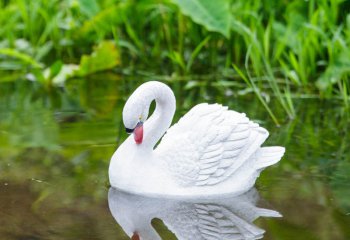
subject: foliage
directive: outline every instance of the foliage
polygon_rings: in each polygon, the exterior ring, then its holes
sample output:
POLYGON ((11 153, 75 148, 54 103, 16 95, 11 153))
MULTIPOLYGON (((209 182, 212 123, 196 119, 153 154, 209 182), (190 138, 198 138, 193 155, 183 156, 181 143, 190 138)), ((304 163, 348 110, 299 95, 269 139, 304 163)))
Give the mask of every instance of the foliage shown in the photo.
POLYGON ((101 71, 111 69, 115 67, 120 64, 120 57, 119 52, 116 48, 113 42, 101 42, 92 54, 91 56, 83 55, 81 59, 79 68, 78 73, 80 76, 84 76, 101 71))
MULTIPOLYGON (((192 106, 200 102, 221 102, 256 119, 267 119, 270 114, 272 121, 260 122, 271 131, 270 145, 277 143, 287 147, 286 160, 260 177, 259 185, 262 189, 268 184, 271 192, 263 194, 271 198, 285 217, 281 222, 268 222, 271 239, 303 236, 311 239, 349 239, 349 163, 350 49, 350 0, 271 1, 233 0, 54 0, 6 0, 0 2, 0 165, 2 190, 9 182, 25 192, 30 188, 29 198, 20 194, 19 198, 30 199, 28 208, 34 211, 47 204, 50 211, 53 205, 62 207, 62 203, 74 205, 68 212, 80 211, 83 217, 89 210, 86 201, 101 201, 106 195, 108 160, 118 144, 124 137, 120 118, 121 108, 127 96, 142 81, 155 79, 168 82, 175 91, 179 109, 175 121, 192 106), (298 209, 307 209, 302 219, 298 209), (139 76, 140 82, 127 76, 139 76), (330 218, 332 223, 323 221, 330 218)), ((39 235, 10 235, 16 238, 45 238, 53 229, 39 235)), ((3 229, 13 233, 12 227, 21 226, 9 220, 3 229)), ((86 239, 87 235, 77 236, 71 238, 86 239)), ((6 217, 13 217, 12 213, 5 212, 6 217)), ((16 198, 10 202, 18 202, 16 198)))
POLYGON ((177 4, 180 8, 182 13, 186 15, 190 16, 193 21, 204 26, 209 30, 221 33, 227 38, 231 37, 230 36, 230 26, 231 20, 230 5, 230 1, 224 0, 219 0, 215 1, 205 0, 199 1, 201 0, 173 0, 173 2, 177 4))
POLYGON ((127 73, 134 69, 169 76, 183 76, 215 74, 220 75, 226 81, 245 82, 247 91, 254 91, 277 124, 282 116, 278 116, 269 109, 271 96, 278 101, 289 119, 295 117, 294 98, 303 96, 340 99, 345 106, 349 106, 349 72, 350 14, 345 10, 350 5, 349 1, 269 1, 242 1, 220 0, 220 4, 212 1, 152 0, 132 1, 104 0, 100 1, 92 0, 37 1, 14 0, 1 2, 0 9, 0 60, 0 71, 4 71, 2 81, 17 80, 19 74, 33 73, 36 78, 47 85, 57 82, 61 85, 68 78, 78 75, 84 75, 117 67, 127 73), (73 65, 80 62, 80 70, 73 65), (61 73, 57 70, 61 62, 61 73), (40 77, 46 68, 46 75, 40 77))

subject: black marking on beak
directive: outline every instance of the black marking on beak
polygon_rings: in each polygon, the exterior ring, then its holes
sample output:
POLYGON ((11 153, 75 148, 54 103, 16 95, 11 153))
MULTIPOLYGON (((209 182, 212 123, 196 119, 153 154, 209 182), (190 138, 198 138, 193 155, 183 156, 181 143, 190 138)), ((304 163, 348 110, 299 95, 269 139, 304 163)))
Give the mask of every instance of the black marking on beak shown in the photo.
POLYGON ((135 129, 136 128, 140 126, 141 125, 143 125, 143 122, 141 121, 139 121, 135 127, 135 128, 131 129, 129 128, 125 128, 125 129, 128 134, 132 134, 133 133, 135 129))
POLYGON ((129 134, 133 133, 134 129, 125 128, 126 132, 129 134))

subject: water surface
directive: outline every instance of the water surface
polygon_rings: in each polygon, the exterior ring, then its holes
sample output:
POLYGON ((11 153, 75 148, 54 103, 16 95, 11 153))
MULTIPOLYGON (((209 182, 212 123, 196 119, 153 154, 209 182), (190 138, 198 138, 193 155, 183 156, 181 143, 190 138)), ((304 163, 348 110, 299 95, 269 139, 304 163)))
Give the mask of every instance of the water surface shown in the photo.
MULTIPOLYGON (((44 87, 36 83, 22 80, 0 84, 0 239, 12 240, 31 239, 128 239, 121 227, 117 225, 108 208, 108 169, 109 159, 117 147, 126 137, 121 120, 121 113, 123 105, 129 95, 142 81, 153 80, 146 77, 127 77, 109 73, 97 75, 89 79, 78 79, 69 81, 65 88, 56 88, 44 87)), ((256 186, 261 197, 258 206, 281 212, 284 218, 260 218, 253 223, 266 231, 264 239, 350 239, 350 138, 348 133, 350 126, 348 110, 342 108, 338 102, 308 98, 295 100, 297 116, 294 120, 280 118, 281 125, 278 127, 273 123, 265 110, 253 94, 242 94, 241 89, 231 88, 218 84, 213 84, 214 78, 203 81, 194 87, 181 81, 170 81, 166 82, 174 89, 177 100, 177 111, 174 122, 198 102, 219 102, 241 112, 246 112, 250 118, 257 121, 270 131, 270 137, 264 145, 280 145, 286 147, 286 154, 280 163, 265 170, 257 182, 256 186)), ((155 225, 163 239, 175 239, 161 221, 156 221, 155 225)), ((273 98, 271 105, 277 116, 283 116, 280 106, 274 103, 273 98)))

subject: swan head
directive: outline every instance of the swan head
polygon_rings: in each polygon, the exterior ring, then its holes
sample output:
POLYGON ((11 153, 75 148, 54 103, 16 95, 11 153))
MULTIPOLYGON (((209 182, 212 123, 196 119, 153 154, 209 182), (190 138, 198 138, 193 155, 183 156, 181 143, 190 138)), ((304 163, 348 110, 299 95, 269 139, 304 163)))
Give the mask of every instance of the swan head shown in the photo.
POLYGON ((134 135, 134 139, 137 144, 141 144, 143 139, 143 124, 147 119, 148 115, 149 107, 141 101, 133 94, 128 100, 125 105, 123 111, 123 121, 125 129, 128 134, 132 134, 134 135))

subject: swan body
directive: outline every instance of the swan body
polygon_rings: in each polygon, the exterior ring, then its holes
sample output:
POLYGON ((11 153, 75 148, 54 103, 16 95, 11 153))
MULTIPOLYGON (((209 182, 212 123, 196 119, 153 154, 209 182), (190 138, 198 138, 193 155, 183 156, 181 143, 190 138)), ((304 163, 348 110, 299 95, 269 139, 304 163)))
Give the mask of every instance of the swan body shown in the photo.
POLYGON ((169 128, 175 111, 175 98, 171 89, 163 83, 152 81, 143 84, 135 90, 126 103, 123 110, 123 122, 128 132, 132 133, 116 151, 112 157, 109 169, 110 184, 114 187, 130 192, 155 196, 189 197, 208 196, 236 193, 238 195, 250 189, 263 169, 278 162, 286 150, 282 147, 260 147, 268 136, 268 131, 248 119, 244 113, 238 113, 218 104, 209 104, 205 103, 197 105, 181 118, 178 123, 169 128), (148 118, 149 106, 154 99, 157 104, 153 114, 148 118), (164 134, 164 136, 156 148, 157 143, 164 134))
POLYGON ((261 216, 266 217, 282 217, 279 213, 272 210, 256 207, 256 204, 259 198, 258 193, 254 188, 242 195, 236 196, 228 196, 224 197, 220 196, 210 199, 194 198, 185 200, 181 199, 174 199, 147 197, 128 193, 110 187, 108 198, 108 202, 110 210, 114 218, 123 229, 127 235, 133 239, 152 240, 160 240, 161 238, 152 226, 151 223, 154 218, 161 219, 170 231, 174 233, 179 240, 208 240, 261 239, 264 235, 264 230, 254 225, 252 222, 261 216))

